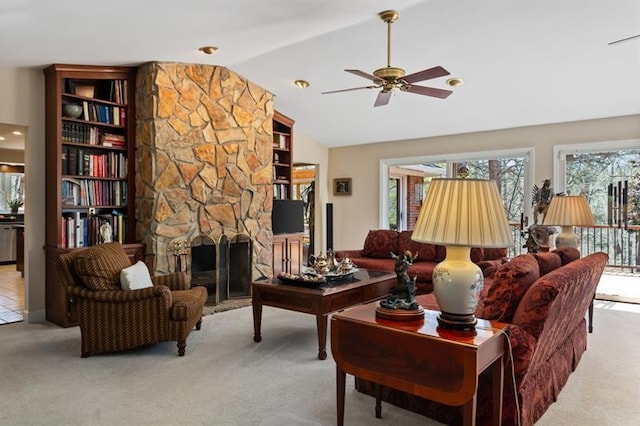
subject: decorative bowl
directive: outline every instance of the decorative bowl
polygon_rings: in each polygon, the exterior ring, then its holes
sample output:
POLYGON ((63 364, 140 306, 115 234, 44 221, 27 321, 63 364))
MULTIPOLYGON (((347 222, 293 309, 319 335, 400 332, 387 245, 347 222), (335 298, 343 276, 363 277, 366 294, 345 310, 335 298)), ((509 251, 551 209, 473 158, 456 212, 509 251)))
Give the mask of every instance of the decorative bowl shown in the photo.
POLYGON ((65 117, 76 118, 80 117, 81 116, 83 112, 83 108, 82 106, 78 104, 69 103, 63 105, 63 113, 65 117))

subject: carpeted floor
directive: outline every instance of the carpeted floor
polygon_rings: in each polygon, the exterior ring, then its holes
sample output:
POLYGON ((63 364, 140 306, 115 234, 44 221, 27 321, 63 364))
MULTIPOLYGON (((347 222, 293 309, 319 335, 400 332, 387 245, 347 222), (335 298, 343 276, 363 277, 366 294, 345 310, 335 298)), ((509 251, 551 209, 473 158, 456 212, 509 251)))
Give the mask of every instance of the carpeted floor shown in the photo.
MULTIPOLYGON (((0 326, 2 341, 0 352, 2 374, 0 406, 0 425, 220 425, 309 426, 334 425, 336 417, 335 388, 335 365, 330 354, 326 361, 318 361, 315 321, 313 316, 266 307, 263 312, 262 343, 253 342, 252 308, 245 307, 207 315, 203 320, 202 330, 191 332, 185 357, 178 357, 175 343, 168 342, 124 352, 80 358, 80 333, 78 328, 65 329, 49 324, 16 323, 0 326)), ((635 425, 640 417, 640 368, 639 311, 628 312, 640 306, 596 301, 594 334, 589 335, 589 348, 558 399, 538 423, 544 426, 573 425, 635 425)), ((375 419, 373 399, 354 390, 352 377, 347 382, 345 425, 437 425, 434 421, 384 403, 382 419, 375 419)))

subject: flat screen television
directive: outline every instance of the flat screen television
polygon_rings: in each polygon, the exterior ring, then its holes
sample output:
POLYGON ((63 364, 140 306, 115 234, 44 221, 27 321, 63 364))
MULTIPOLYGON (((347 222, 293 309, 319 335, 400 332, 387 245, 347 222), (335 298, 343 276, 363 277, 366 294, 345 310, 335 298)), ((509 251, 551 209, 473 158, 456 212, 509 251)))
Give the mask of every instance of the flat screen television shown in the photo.
POLYGON ((302 200, 285 200, 275 199, 273 200, 272 221, 272 229, 274 234, 299 233, 304 232, 304 208, 302 200))

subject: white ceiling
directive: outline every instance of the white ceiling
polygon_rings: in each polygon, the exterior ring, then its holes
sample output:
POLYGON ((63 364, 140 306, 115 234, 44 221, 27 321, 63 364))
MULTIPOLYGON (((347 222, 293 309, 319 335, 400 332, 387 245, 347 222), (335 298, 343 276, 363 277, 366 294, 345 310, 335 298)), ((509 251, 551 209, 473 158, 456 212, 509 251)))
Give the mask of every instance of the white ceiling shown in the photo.
MULTIPOLYGON (((608 46, 608 42, 640 34, 640 0, 565 0, 385 1, 249 0, 221 1, 185 0, 94 0, 76 1, 0 0, 0 61, 3 67, 43 67, 53 63, 135 65, 150 61, 191 62, 225 66, 274 93, 276 109, 296 120, 296 130, 330 147, 606 117, 640 114, 640 38, 608 46), (386 65, 386 26, 376 15, 384 9, 398 9, 400 17, 392 27, 392 64, 411 73, 439 64, 466 82, 445 100, 401 92, 395 93, 388 106, 373 108, 377 89, 322 95, 322 91, 369 85, 369 81, 343 71, 348 67, 370 73, 386 65), (196 50, 205 44, 220 47, 214 56, 205 56, 196 50), (304 91, 293 85, 294 79, 307 79, 312 85, 304 91)), ((444 77, 417 84, 448 89, 444 77)))

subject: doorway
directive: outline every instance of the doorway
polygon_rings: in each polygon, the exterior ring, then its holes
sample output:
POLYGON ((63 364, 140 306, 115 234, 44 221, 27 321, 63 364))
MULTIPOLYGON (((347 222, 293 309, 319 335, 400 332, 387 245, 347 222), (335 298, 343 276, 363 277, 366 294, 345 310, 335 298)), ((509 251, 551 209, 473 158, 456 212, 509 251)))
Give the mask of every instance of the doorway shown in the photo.
POLYGON ((302 261, 305 266, 308 261, 309 255, 315 253, 315 230, 316 216, 315 211, 317 194, 316 187, 316 181, 317 165, 305 163, 295 163, 293 169, 292 178, 293 182, 292 189, 292 199, 297 200, 302 200, 304 208, 304 226, 303 249, 303 257, 302 261))
POLYGON ((0 156, 2 160, 0 164, 0 324, 12 323, 22 321, 25 308, 24 250, 24 245, 19 243, 23 240, 24 218, 24 171, 25 127, 21 126, 0 123, 0 156))

